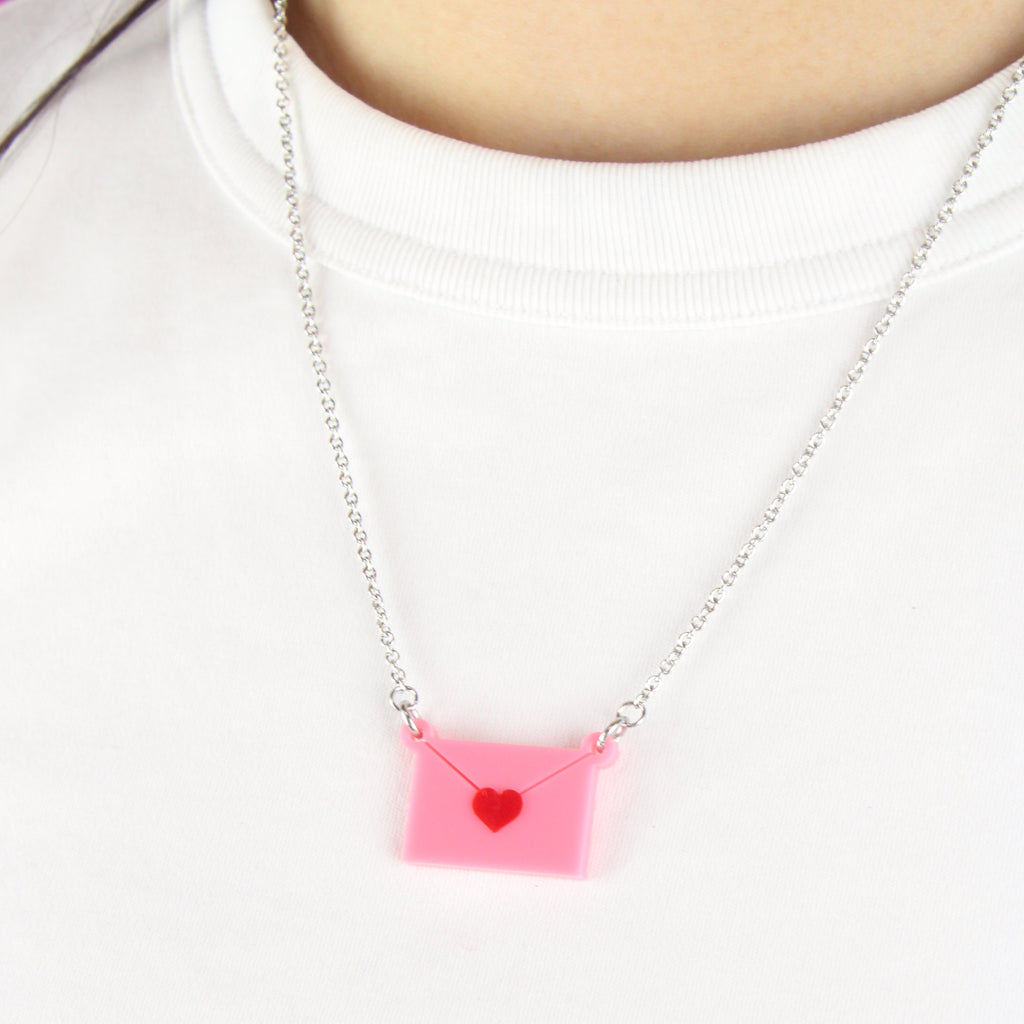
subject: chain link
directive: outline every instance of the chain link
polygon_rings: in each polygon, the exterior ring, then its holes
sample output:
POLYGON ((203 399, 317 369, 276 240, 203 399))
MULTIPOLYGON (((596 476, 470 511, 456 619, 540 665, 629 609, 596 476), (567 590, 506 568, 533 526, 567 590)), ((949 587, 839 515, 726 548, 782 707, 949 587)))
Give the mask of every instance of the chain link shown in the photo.
MULTIPOLYGON (((616 739, 643 721, 650 697, 670 673, 721 602, 781 512, 784 505, 827 437, 923 270, 935 244, 954 213, 960 199, 1005 116, 1008 105, 1017 94, 1024 79, 1024 57, 1014 65, 1011 77, 964 167, 913 256, 908 267, 843 383, 747 540, 657 668, 634 697, 622 703, 597 740, 597 750, 603 750, 608 739, 616 739)), ((275 69, 288 219, 305 332, 320 399, 356 545, 393 684, 388 698, 415 736, 422 735, 417 722, 418 693, 407 681, 380 589, 343 442, 320 337, 299 207, 287 53, 286 0, 274 0, 275 69)))

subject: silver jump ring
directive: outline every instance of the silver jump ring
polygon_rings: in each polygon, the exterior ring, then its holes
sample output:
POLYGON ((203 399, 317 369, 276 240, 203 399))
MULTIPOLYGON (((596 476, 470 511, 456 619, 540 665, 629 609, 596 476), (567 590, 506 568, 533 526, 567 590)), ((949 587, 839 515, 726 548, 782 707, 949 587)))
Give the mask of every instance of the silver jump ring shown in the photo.
POLYGON ((410 708, 401 711, 403 718, 407 727, 408 727, 414 738, 418 740, 423 738, 424 734, 417 723, 417 714, 410 708))
POLYGON ((636 699, 623 702, 615 712, 616 720, 622 723, 625 728, 633 728, 641 722, 646 714, 646 706, 636 699), (635 717, 630 717, 630 708, 635 712, 635 717))
POLYGON ((403 713, 412 709, 418 702, 418 694, 414 687, 404 684, 396 684, 391 690, 389 694, 389 699, 392 706, 397 710, 403 713))
POLYGON ((608 739, 618 739, 627 727, 625 723, 617 717, 600 733, 595 743, 595 747, 599 753, 603 753, 608 739))
POLYGON ((598 751, 603 752, 608 739, 618 739, 626 730, 634 727, 642 721, 646 714, 646 706, 638 700, 629 700, 620 705, 613 720, 600 734, 595 744, 598 751))

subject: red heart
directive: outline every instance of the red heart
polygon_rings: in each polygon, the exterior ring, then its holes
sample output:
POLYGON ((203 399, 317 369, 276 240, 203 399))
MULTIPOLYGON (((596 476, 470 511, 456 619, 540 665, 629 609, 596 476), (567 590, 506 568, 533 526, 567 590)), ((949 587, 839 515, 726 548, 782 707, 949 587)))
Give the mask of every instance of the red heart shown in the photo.
POLYGON ((477 790, 472 802, 472 807, 475 814, 492 832, 496 832, 512 821, 520 814, 522 807, 522 796, 516 791, 508 789, 499 793, 491 787, 477 790))

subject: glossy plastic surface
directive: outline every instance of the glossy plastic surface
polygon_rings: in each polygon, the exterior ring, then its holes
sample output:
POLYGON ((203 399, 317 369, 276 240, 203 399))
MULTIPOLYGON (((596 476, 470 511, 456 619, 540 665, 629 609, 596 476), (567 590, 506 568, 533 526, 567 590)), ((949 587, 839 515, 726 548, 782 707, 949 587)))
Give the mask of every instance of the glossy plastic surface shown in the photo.
POLYGON ((440 739, 430 725, 418 720, 424 738, 418 740, 403 728, 403 742, 415 753, 407 830, 402 857, 408 861, 426 864, 583 878, 586 873, 597 770, 613 764, 619 751, 611 739, 601 754, 595 748, 598 732, 586 737, 578 748, 555 748, 440 739))

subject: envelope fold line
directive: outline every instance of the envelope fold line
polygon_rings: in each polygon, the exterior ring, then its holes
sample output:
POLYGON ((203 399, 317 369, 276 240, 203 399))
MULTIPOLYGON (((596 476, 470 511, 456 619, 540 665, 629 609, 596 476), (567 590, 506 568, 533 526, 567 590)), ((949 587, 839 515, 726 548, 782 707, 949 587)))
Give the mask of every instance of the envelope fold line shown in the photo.
POLYGON ((536 782, 535 782, 525 789, 519 791, 521 796, 533 789, 538 787, 552 778, 565 771, 571 768, 590 757, 593 756, 590 752, 586 752, 569 763, 563 766, 536 782))
POLYGON ((429 749, 472 787, 479 792, 480 787, 439 751, 429 742, 425 742, 425 746, 429 749))

